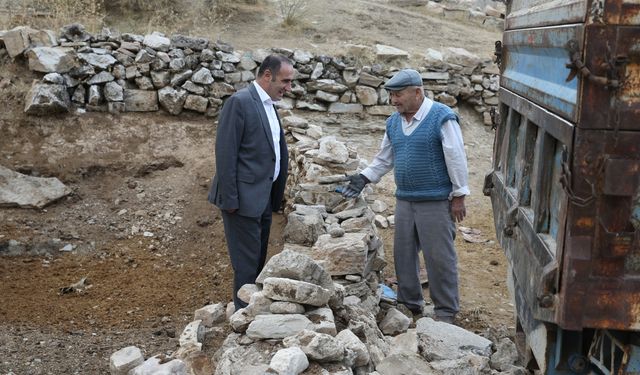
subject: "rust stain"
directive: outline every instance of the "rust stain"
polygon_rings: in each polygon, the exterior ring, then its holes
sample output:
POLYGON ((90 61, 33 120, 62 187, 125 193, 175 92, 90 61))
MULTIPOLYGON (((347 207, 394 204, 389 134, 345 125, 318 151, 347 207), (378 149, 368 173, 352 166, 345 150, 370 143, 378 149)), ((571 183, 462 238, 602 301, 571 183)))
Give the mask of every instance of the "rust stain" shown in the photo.
POLYGON ((594 227, 594 222, 593 217, 582 217, 577 219, 576 224, 579 228, 585 229, 589 229, 594 227))
POLYGON ((626 72, 624 80, 624 84, 621 91, 621 99, 625 101, 636 103, 640 102, 640 62, 632 63, 626 66, 626 72))

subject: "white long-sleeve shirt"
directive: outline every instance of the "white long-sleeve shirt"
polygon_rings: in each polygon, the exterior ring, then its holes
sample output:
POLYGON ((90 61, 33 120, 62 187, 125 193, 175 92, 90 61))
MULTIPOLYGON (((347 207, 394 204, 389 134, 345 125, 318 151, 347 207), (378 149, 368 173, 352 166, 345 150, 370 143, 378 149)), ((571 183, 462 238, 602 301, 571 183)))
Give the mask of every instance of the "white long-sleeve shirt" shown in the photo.
MULTIPOLYGON (((467 162, 461 130, 459 124, 454 120, 449 120, 444 122, 441 129, 442 137, 442 146, 449 177, 452 183, 452 191, 449 196, 449 200, 453 197, 460 196, 469 195, 467 162)), ((393 148, 386 132, 385 132, 380 149, 368 167, 361 172, 366 177, 372 182, 377 183, 387 173, 394 167, 394 161, 393 148)), ((426 97, 425 97, 419 109, 409 123, 404 116, 400 116, 402 120, 402 129, 404 134, 408 136, 416 129, 429 112, 434 102, 426 97)))
POLYGON ((276 181, 280 171, 280 126, 276 112, 274 107, 274 103, 267 92, 255 81, 253 83, 262 102, 269 122, 274 149, 275 161, 275 165, 273 177, 273 181, 276 181))

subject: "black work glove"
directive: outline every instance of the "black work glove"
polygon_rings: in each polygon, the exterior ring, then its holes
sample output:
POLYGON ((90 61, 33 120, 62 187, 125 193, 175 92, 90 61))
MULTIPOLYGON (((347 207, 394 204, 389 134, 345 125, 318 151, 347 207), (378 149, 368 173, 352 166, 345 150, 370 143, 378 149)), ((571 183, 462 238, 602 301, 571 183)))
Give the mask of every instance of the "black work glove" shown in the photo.
POLYGON ((343 196, 347 198, 353 198, 358 197, 366 185, 366 184, 370 182, 364 175, 360 174, 353 174, 355 175, 348 176, 349 184, 342 193, 343 196))

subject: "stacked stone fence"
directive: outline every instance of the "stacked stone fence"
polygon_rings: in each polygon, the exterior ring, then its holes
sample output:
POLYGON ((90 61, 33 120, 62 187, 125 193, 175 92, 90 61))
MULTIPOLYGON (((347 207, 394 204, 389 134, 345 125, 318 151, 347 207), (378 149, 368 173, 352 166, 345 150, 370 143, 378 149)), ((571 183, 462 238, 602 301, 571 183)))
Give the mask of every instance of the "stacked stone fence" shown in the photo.
MULTIPOLYGON (((58 112, 80 111, 141 112, 164 110, 176 116, 186 110, 216 117, 224 99, 254 80, 260 63, 271 52, 281 53, 291 59, 296 70, 292 91, 278 104, 281 108, 337 113, 363 113, 386 116, 393 112, 388 93, 383 87, 384 82, 400 67, 409 67, 409 53, 393 47, 380 45, 374 47, 350 45, 345 56, 317 55, 306 51, 279 48, 238 51, 228 43, 181 35, 166 36, 158 31, 144 36, 104 29, 96 36, 86 32, 82 25, 74 24, 62 28, 58 34, 49 30, 37 30, 24 26, 0 32, 0 53, 7 53, 11 58, 26 60, 31 71, 43 73, 42 80, 33 83, 27 95, 25 109, 27 114, 44 116, 58 112), (370 65, 360 64, 361 56, 369 56, 370 65)), ((422 66, 413 66, 422 73, 425 91, 429 97, 453 107, 461 101, 469 103, 484 116, 485 125, 490 123, 490 110, 498 104, 499 70, 490 60, 484 60, 461 48, 450 47, 440 51, 429 49, 425 52, 422 66)))

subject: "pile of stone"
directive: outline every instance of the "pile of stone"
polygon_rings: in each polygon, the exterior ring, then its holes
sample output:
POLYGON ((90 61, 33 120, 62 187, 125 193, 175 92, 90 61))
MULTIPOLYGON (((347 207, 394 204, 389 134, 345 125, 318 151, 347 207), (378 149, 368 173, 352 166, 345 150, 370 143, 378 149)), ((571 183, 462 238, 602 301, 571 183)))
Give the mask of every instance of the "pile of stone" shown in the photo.
POLYGON ((129 346, 111 356, 111 373, 141 375, 160 373, 187 374, 317 374, 340 375, 362 374, 387 375, 402 373, 431 374, 467 373, 471 374, 488 373, 524 374, 523 370, 513 365, 518 359, 514 344, 507 340, 499 343, 495 352, 491 341, 453 325, 435 321, 428 317, 420 318, 412 329, 412 317, 381 298, 381 271, 385 265, 383 248, 374 223, 375 219, 368 200, 368 190, 360 198, 347 200, 334 190, 345 183, 345 174, 355 173, 360 165, 358 154, 333 137, 322 136, 322 130, 295 116, 285 116, 284 120, 291 155, 288 217, 283 251, 271 258, 253 284, 243 286, 237 294, 249 306, 234 312, 233 303, 209 305, 195 312, 194 321, 187 325, 179 340, 180 348, 169 357, 154 356, 145 361, 139 349, 129 346), (224 312, 233 331, 211 359, 202 353, 202 344, 208 334, 221 330, 221 324, 227 324, 224 312))
MULTIPOLYGON (((40 115, 70 111, 73 107, 89 111, 131 112, 164 110, 176 116, 186 110, 216 116, 223 99, 254 80, 257 67, 270 52, 285 54, 294 62, 296 73, 292 91, 279 105, 286 109, 302 109, 335 113, 365 113, 387 116, 395 109, 389 105, 389 95, 382 85, 398 68, 392 66, 408 66, 409 53, 393 47, 378 44, 372 47, 350 44, 345 56, 315 55, 306 51, 279 48, 241 52, 227 43, 175 34, 168 37, 158 32, 140 35, 104 29, 97 35, 89 34, 82 25, 74 24, 62 28, 58 36, 50 30, 37 30, 24 26, 0 32, 0 50, 4 47, 11 58, 26 57, 30 70, 45 73, 42 81, 34 83, 26 98, 25 112, 40 115), (360 67, 355 57, 363 55, 378 63, 360 67)), ((415 68, 422 72, 427 95, 452 107, 461 99, 473 104, 476 110, 488 116, 490 108, 497 105, 498 68, 461 48, 447 48, 443 51, 427 50, 424 56, 424 66, 415 68)))

